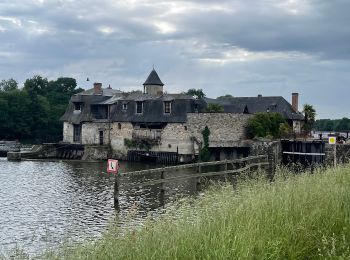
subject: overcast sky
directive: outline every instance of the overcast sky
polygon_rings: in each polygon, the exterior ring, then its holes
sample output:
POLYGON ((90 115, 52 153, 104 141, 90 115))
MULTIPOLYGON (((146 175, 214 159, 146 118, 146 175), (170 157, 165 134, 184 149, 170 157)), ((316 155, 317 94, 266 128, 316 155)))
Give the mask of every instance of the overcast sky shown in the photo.
POLYGON ((93 82, 101 82, 106 86, 127 91, 140 88, 154 66, 165 86, 166 92, 174 93, 193 88, 202 88, 209 98, 227 94, 235 96, 280 95, 291 101, 291 92, 300 92, 300 107, 307 102, 315 106, 318 118, 331 118, 350 117, 350 27, 350 0, 243 0, 230 1, 212 0, 167 1, 162 0, 0 0, 0 79, 15 78, 22 86, 25 79, 37 74, 52 79, 63 76, 76 78, 80 87, 90 88, 93 82))

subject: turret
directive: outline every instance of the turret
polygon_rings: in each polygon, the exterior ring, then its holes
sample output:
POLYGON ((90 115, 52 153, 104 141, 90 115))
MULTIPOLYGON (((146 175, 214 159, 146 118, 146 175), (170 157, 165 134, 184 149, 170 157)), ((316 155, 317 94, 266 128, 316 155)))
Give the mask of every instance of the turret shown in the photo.
POLYGON ((162 95, 163 93, 163 87, 164 85, 160 79, 156 71, 153 69, 146 80, 143 84, 144 88, 144 93, 157 96, 158 95, 162 95))

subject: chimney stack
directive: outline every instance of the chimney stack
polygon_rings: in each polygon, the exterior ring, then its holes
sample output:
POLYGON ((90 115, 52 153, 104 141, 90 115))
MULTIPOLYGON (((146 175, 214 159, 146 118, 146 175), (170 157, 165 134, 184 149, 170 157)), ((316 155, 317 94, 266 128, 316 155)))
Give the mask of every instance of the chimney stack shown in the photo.
POLYGON ((258 94, 258 97, 262 97, 262 94, 258 94))
POLYGON ((299 94, 297 93, 292 93, 292 107, 295 112, 298 112, 298 100, 299 94))
POLYGON ((93 84, 94 88, 94 94, 102 94, 102 83, 95 83, 93 84))

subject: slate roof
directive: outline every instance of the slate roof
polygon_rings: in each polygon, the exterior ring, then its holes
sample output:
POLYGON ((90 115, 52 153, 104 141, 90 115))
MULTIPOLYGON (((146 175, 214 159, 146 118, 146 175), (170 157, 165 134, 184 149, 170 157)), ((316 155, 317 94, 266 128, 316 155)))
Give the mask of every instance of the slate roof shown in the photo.
POLYGON ((155 99, 151 100, 148 100, 143 103, 143 114, 136 114, 136 100, 129 101, 125 100, 116 104, 111 107, 111 120, 119 122, 146 123, 186 123, 187 119, 187 113, 195 112, 195 100, 176 99, 172 101, 171 110, 171 114, 164 114, 164 105, 162 99, 155 99), (123 110, 123 104, 127 104, 127 110, 123 110))
POLYGON ((125 93, 117 93, 112 97, 100 95, 83 95, 79 94, 72 96, 71 100, 64 115, 61 118, 62 121, 67 121, 76 124, 88 121, 96 121, 91 112, 91 105, 111 105, 111 120, 121 122, 146 123, 164 123, 168 122, 185 123, 187 120, 187 113, 192 113, 196 111, 203 112, 205 108, 206 104, 203 100, 195 100, 192 96, 184 94, 168 94, 166 93, 160 96, 156 96, 136 91, 135 92, 125 93), (164 114, 164 101, 172 101, 171 114, 164 114), (143 101, 143 114, 136 114, 136 101, 143 101), (82 102, 83 106, 81 112, 74 110, 74 102, 82 102), (123 104, 127 104, 127 109, 123 111, 123 104))
POLYGON ((156 71, 153 69, 146 80, 143 84, 144 85, 155 85, 164 86, 164 85, 160 79, 156 71))
POLYGON ((303 114, 299 112, 295 112, 292 107, 290 103, 285 100, 282 96, 262 96, 260 97, 236 97, 221 99, 216 99, 204 98, 207 104, 209 103, 213 103, 222 105, 224 109, 224 112, 237 113, 245 113, 254 114, 260 112, 268 112, 266 111, 281 113, 286 119, 295 120, 303 120, 304 118, 303 114))
POLYGON ((78 95, 99 95, 108 96, 112 96, 119 93, 122 93, 122 91, 113 89, 111 88, 102 88, 102 94, 94 94, 94 88, 93 88, 86 90, 77 94, 78 95))

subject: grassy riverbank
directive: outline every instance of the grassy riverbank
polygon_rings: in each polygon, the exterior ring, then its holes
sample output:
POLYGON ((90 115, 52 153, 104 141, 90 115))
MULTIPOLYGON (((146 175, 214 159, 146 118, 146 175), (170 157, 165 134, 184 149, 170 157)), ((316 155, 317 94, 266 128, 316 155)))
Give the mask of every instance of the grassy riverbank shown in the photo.
POLYGON ((141 229, 133 231, 123 237, 116 235, 117 231, 111 231, 103 237, 101 241, 72 249, 61 251, 57 258, 80 259, 233 259, 239 258, 250 259, 294 259, 339 257, 350 258, 350 165, 335 171, 331 170, 321 173, 294 176, 290 175, 287 180, 280 176, 274 184, 269 184, 264 181, 259 181, 240 184, 235 193, 230 186, 214 187, 205 193, 203 197, 184 203, 176 209, 154 222, 149 222, 141 229))

